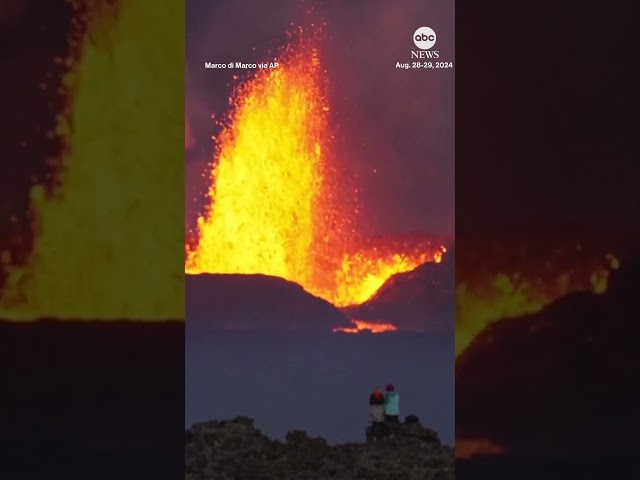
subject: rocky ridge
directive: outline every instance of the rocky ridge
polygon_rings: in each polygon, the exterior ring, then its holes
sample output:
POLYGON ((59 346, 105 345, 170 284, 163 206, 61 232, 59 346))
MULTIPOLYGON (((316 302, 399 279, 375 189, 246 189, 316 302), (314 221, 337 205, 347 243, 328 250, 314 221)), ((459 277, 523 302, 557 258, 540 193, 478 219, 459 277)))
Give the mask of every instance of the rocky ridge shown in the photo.
POLYGON ((342 311, 352 318, 371 322, 392 323, 404 331, 433 332, 452 332, 454 327, 455 307, 455 251, 453 247, 444 255, 441 263, 427 262, 410 271, 397 274, 390 277, 371 298, 364 303, 343 308, 342 311))
POLYGON ((441 443, 436 432, 416 423, 402 423, 395 436, 384 440, 330 445, 322 437, 310 438, 306 432, 294 430, 288 433, 285 441, 272 440, 255 428, 253 419, 245 417, 238 417, 227 421, 209 421, 196 424, 185 432, 185 480, 349 480, 353 479, 384 480, 454 480, 454 449, 441 443))

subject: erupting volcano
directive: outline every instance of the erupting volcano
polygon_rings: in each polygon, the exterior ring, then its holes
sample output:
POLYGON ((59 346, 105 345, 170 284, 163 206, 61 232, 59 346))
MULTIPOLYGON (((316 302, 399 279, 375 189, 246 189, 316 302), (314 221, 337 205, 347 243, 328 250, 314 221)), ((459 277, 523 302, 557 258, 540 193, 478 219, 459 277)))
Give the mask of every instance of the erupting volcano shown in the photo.
MULTIPOLYGON (((230 100, 231 111, 217 137, 209 191, 210 204, 207 213, 198 219, 198 241, 194 247, 187 247, 186 268, 188 274, 211 273, 267 274, 284 278, 302 285, 307 291, 340 307, 365 302, 393 274, 411 270, 423 263, 431 261, 439 262, 446 250, 444 246, 427 242, 398 250, 376 245, 358 235, 352 226, 357 210, 357 191, 344 196, 345 186, 340 184, 342 176, 332 153, 331 111, 327 93, 327 74, 321 63, 317 35, 301 30, 278 60, 279 68, 258 70, 252 78, 236 87, 230 100)), ((376 326, 377 330, 394 330, 392 325, 376 326)))

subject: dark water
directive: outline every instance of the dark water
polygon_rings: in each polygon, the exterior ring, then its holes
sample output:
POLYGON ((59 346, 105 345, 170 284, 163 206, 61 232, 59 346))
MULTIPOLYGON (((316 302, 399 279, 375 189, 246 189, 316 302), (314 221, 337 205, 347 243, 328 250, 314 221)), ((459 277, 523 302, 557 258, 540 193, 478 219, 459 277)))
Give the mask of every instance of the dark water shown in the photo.
POLYGON ((373 387, 393 383, 401 396, 401 415, 416 414, 425 425, 437 431, 444 443, 454 444, 455 385, 454 376, 454 338, 452 334, 369 334, 347 335, 280 332, 227 332, 189 328, 187 320, 185 355, 185 426, 201 420, 232 418, 237 415, 246 415, 255 419, 257 427, 271 437, 282 437, 292 429, 306 430, 309 434, 322 436, 331 442, 362 441, 368 413, 368 397, 373 387))
POLYGON ((159 322, 53 321, 18 323, 0 322, 0 479, 129 479, 175 480, 184 476, 184 386, 184 322, 159 322))

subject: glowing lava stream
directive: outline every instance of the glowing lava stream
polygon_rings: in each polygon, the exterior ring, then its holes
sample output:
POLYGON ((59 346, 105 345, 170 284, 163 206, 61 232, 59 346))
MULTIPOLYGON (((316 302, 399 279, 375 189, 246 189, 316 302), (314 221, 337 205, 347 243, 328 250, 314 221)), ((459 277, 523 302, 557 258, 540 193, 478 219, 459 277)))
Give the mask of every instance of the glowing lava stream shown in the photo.
POLYGON ((368 246, 349 228, 353 209, 338 203, 337 177, 330 164, 329 109, 326 92, 326 73, 322 69, 318 52, 313 40, 300 42, 289 47, 278 61, 281 66, 271 69, 259 69, 253 78, 237 87, 230 100, 231 111, 217 138, 209 192, 210 206, 206 214, 198 219, 198 243, 194 249, 187 248, 186 273, 230 273, 275 275, 298 283, 308 291, 339 306, 358 304, 368 299, 393 274, 411 270, 424 262, 441 260, 445 247, 423 245, 416 251, 384 251, 368 246))
POLYGON ((604 263, 595 266, 589 265, 571 272, 558 273, 553 281, 530 278, 525 278, 518 274, 498 274, 477 286, 463 283, 456 286, 456 308, 455 351, 456 357, 460 356, 477 336, 497 321, 508 318, 514 318, 538 312, 551 303, 573 292, 590 291, 596 294, 602 294, 606 292, 611 271, 617 270, 620 264, 617 258, 610 253, 605 255, 604 263))
POLYGON ((183 132, 183 100, 181 95, 166 94, 183 85, 182 45, 166 27, 184 16, 184 3, 174 0, 163 2, 162 8, 150 8, 145 0, 103 1, 93 2, 70 1, 74 9, 73 30, 70 40, 71 56, 57 62, 67 72, 63 79, 63 89, 69 105, 58 116, 54 135, 60 139, 64 147, 55 176, 54 191, 48 192, 43 185, 36 185, 31 192, 31 207, 34 224, 33 249, 27 265, 17 265, 5 254, 3 258, 8 277, 0 302, 0 317, 18 320, 31 320, 39 317, 146 320, 182 319, 184 314, 183 262, 174 253, 183 251, 184 237, 172 219, 183 218, 183 194, 175 185, 176 178, 182 178, 184 168, 180 160, 160 167, 157 159, 167 157, 173 144, 176 159, 182 158, 183 132))
POLYGON ((360 320, 352 320, 355 326, 351 328, 349 327, 337 327, 333 329, 333 332, 354 333, 358 333, 364 331, 369 331, 372 333, 381 333, 385 332, 398 331, 397 327, 391 324, 384 323, 380 323, 368 322, 360 320))

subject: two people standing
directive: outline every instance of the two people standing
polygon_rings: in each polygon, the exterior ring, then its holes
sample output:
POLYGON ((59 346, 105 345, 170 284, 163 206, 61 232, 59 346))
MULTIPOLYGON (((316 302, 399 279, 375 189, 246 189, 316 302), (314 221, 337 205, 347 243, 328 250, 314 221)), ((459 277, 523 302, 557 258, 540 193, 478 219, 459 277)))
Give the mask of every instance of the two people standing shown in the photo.
POLYGON ((379 387, 376 387, 369 399, 370 410, 369 417, 371 424, 371 428, 370 433, 372 438, 384 438, 389 434, 390 424, 395 424, 399 423, 399 395, 392 384, 386 385, 386 394, 382 393, 379 387))

